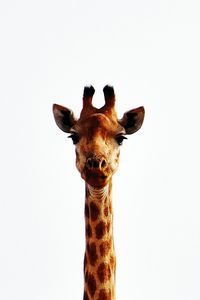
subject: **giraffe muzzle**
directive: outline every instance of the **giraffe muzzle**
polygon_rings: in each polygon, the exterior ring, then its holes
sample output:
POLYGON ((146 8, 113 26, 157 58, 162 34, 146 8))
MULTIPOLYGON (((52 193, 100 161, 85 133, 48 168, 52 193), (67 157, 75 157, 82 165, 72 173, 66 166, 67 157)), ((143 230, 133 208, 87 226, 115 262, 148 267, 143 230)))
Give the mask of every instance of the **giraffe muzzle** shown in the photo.
POLYGON ((109 178, 109 171, 108 164, 105 158, 104 157, 94 156, 89 156, 86 161, 84 170, 82 174, 82 178, 89 184, 92 186, 97 187, 101 187, 106 185, 109 178))
POLYGON ((87 158, 86 162, 86 166, 88 170, 98 170, 103 171, 107 167, 107 163, 105 159, 104 158, 94 157, 91 157, 87 158))

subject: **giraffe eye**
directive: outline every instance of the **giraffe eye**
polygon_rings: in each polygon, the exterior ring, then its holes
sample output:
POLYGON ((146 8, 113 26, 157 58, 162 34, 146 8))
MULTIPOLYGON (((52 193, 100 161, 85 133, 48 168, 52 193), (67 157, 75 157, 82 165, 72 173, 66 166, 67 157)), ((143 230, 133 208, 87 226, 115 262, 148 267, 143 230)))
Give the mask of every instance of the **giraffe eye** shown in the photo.
POLYGON ((116 137, 116 143, 117 141, 118 145, 122 145, 123 144, 123 140, 126 139, 127 139, 127 138, 121 135, 116 137))
POLYGON ((78 143, 80 139, 77 133, 74 133, 69 136, 67 137, 70 138, 71 138, 73 142, 74 145, 78 143))

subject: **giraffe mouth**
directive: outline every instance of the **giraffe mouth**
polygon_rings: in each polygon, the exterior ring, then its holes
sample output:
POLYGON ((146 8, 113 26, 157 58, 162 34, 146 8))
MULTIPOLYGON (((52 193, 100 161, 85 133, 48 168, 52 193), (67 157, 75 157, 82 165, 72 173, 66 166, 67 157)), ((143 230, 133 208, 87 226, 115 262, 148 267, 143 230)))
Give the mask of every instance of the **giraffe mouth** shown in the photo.
POLYGON ((89 170, 86 168, 82 174, 82 178, 89 184, 92 186, 97 187, 102 187, 106 185, 108 181, 109 176, 108 175, 108 174, 99 170, 89 170))

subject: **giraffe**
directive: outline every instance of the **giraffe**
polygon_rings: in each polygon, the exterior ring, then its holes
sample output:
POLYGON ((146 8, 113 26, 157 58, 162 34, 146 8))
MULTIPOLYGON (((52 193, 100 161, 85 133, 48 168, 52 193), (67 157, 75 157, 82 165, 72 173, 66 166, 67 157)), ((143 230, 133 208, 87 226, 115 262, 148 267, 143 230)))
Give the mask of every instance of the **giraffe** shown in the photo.
POLYGON ((55 121, 59 128, 63 131, 69 133, 75 147, 76 157, 76 166, 85 182, 85 226, 86 246, 84 260, 84 291, 83 300, 115 300, 115 282, 116 260, 113 235, 112 185, 112 176, 116 172, 119 162, 120 148, 126 135, 132 134, 141 128, 144 118, 144 108, 140 107, 131 110, 125 113, 121 119, 118 119, 115 109, 115 95, 113 87, 106 85, 103 90, 105 99, 105 105, 99 109, 94 107, 92 103, 92 99, 95 91, 92 86, 85 86, 83 96, 83 107, 78 120, 71 109, 55 104, 53 106, 53 110, 55 121))

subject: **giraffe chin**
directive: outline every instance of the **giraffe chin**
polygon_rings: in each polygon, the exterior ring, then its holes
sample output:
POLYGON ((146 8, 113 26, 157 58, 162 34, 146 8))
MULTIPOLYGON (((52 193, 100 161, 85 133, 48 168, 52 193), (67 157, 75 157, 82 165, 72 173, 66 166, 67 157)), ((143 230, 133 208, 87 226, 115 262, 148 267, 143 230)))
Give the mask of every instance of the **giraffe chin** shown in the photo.
POLYGON ((85 170, 81 175, 84 180, 91 186, 97 188, 102 188, 106 186, 107 185, 110 178, 111 177, 102 172, 98 171, 93 171, 85 170))

